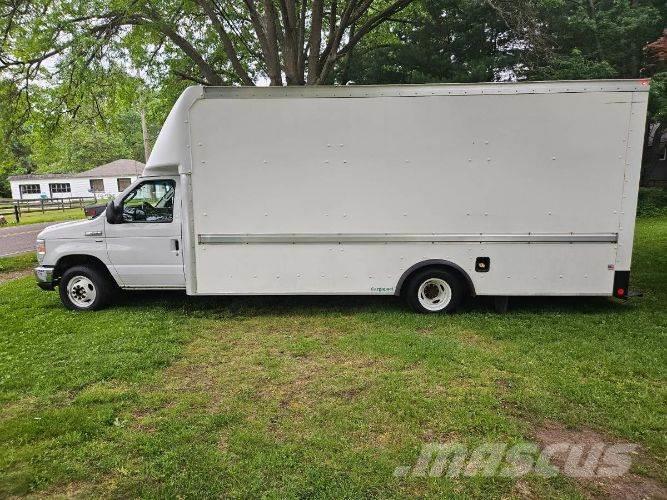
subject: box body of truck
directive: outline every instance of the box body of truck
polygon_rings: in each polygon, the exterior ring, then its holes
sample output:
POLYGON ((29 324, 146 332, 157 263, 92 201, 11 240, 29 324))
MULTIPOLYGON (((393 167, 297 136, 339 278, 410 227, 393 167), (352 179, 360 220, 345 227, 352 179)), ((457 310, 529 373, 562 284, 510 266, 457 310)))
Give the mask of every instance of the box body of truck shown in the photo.
POLYGON ((462 269, 477 295, 612 295, 615 272, 630 270, 647 98, 646 81, 501 84, 334 88, 189 88, 171 115, 144 173, 178 168, 184 197, 185 275, 189 294, 397 294, 405 273, 421 264, 443 261, 462 269), (487 269, 475 269, 479 258, 489 258, 487 269))
POLYGON ((123 240, 124 223, 103 228, 112 277, 124 288, 185 288, 191 295, 294 294, 400 294, 419 269, 439 267, 455 276, 470 294, 499 296, 532 295, 625 296, 630 269, 648 92, 647 80, 626 81, 536 82, 505 84, 332 87, 245 88, 190 87, 180 98, 166 121, 140 181, 169 177, 175 184, 173 230, 131 227, 138 242, 146 231, 162 231, 176 249, 170 278, 122 278, 121 267, 144 273, 123 249, 150 253, 153 260, 162 246, 140 250, 123 240), (116 265, 119 255, 128 262, 116 265))

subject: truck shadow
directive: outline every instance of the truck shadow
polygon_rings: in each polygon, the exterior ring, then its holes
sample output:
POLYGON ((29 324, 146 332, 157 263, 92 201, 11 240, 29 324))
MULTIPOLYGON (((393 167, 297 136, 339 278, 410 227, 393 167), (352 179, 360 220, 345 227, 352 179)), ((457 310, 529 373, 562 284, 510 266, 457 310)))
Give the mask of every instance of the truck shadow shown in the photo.
MULTIPOLYGON (((310 315, 338 313, 412 313, 400 298, 391 296, 216 296, 197 297, 189 296, 179 291, 123 291, 111 307, 161 307, 171 310, 180 310, 187 314, 208 313, 214 316, 243 315, 276 315, 295 314, 310 315)), ((604 297, 510 297, 508 315, 527 314, 557 314, 561 313, 582 314, 626 314, 635 310, 642 299, 626 301, 604 297)), ((495 314, 493 297, 474 297, 467 300, 459 309, 458 314, 495 314)))

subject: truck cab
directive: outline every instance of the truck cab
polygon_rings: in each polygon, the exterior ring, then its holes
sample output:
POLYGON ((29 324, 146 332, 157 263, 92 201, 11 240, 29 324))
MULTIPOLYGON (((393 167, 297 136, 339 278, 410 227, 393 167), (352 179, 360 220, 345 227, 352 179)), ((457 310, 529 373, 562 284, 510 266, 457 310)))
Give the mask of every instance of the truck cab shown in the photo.
POLYGON ((105 211, 100 217, 50 226, 38 235, 37 252, 39 263, 35 273, 39 286, 50 291, 58 286, 63 304, 73 310, 95 310, 106 304, 118 288, 131 289, 185 289, 182 251, 181 208, 180 182, 178 176, 160 176, 156 177, 141 177, 114 200, 109 201, 105 211))

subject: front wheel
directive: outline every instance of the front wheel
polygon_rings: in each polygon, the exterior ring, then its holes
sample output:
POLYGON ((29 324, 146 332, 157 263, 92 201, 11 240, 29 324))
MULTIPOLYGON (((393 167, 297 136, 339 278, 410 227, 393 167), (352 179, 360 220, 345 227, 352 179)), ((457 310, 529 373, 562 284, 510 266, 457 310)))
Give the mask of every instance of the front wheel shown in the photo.
POLYGON ((59 289, 60 298, 64 306, 71 310, 98 310, 104 307, 109 301, 111 292, 111 286, 106 276, 98 270, 92 267, 86 266, 74 266, 64 272, 60 280, 59 289))
POLYGON ((410 307, 416 312, 424 314, 445 313, 452 313, 461 302, 464 296, 464 287, 458 277, 449 271, 440 269, 427 269, 415 274, 410 280, 406 289, 406 299, 410 307))

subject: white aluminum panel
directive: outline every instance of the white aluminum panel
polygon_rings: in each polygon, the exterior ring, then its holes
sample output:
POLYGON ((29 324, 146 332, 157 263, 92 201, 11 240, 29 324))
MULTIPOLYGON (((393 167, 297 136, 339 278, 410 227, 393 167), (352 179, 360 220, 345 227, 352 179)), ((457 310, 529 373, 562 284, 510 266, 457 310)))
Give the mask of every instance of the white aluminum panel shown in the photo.
POLYGON ((619 234, 618 251, 616 261, 616 270, 630 271, 631 265, 634 234, 643 148, 648 100, 648 93, 638 93, 633 94, 633 101, 629 120, 626 155, 625 160, 625 173, 619 224, 619 234))
MULTIPOLYGON (((186 119, 190 127, 188 169, 192 171, 192 224, 189 229, 193 247, 188 264, 190 272, 196 262, 196 288, 188 284, 190 292, 215 293, 239 290, 238 284, 213 280, 211 255, 227 260, 232 254, 235 268, 248 266, 277 275, 286 257, 273 245, 261 250, 252 245, 239 245, 240 250, 197 244, 197 235, 332 234, 516 234, 531 233, 618 234, 626 164, 626 143, 638 140, 628 136, 628 124, 633 105, 634 92, 507 93, 460 96, 422 95, 418 98, 374 97, 365 99, 333 97, 299 98, 274 96, 270 98, 246 97, 250 89, 244 89, 245 99, 217 98, 195 100, 186 119)), ((367 283, 329 284, 324 290, 314 282, 304 288, 284 279, 279 285, 263 284, 273 293, 359 293, 370 288, 367 283)), ((598 281, 579 289, 554 282, 550 293, 611 291, 607 267, 615 261, 604 254, 604 273, 595 277, 598 281)), ((335 271, 352 263, 331 263, 314 254, 297 258, 304 272, 335 271)), ((439 245, 437 258, 453 261, 451 245, 439 245)), ((549 292, 528 281, 516 285, 515 290, 549 292)), ((587 258, 569 260, 573 272, 581 264, 592 265, 587 258)), ((596 254, 615 245, 594 245, 596 254)), ((588 248, 584 242, 559 246, 588 248)), ((514 253, 501 258, 518 259, 517 244, 514 253)), ((358 257, 375 260, 380 257, 362 254, 358 257)), ((552 245, 547 252, 556 252, 559 245, 552 245)), ((358 272, 370 263, 360 262, 358 272)), ((497 291, 497 283, 487 289, 497 291)))
POLYGON ((345 244, 337 245, 315 244, 303 245, 281 244, 264 245, 240 244, 200 246, 198 250, 197 267, 206 271, 197 274, 198 293, 222 294, 393 294, 402 274, 416 263, 433 259, 445 259, 457 263, 470 275, 478 295, 611 295, 614 272, 607 267, 614 262, 615 249, 613 244, 588 243, 584 244, 512 244, 504 243, 483 245, 455 244, 396 243, 383 245, 371 244, 345 244), (474 268, 476 257, 491 257, 491 268, 489 273, 475 273, 474 268))

